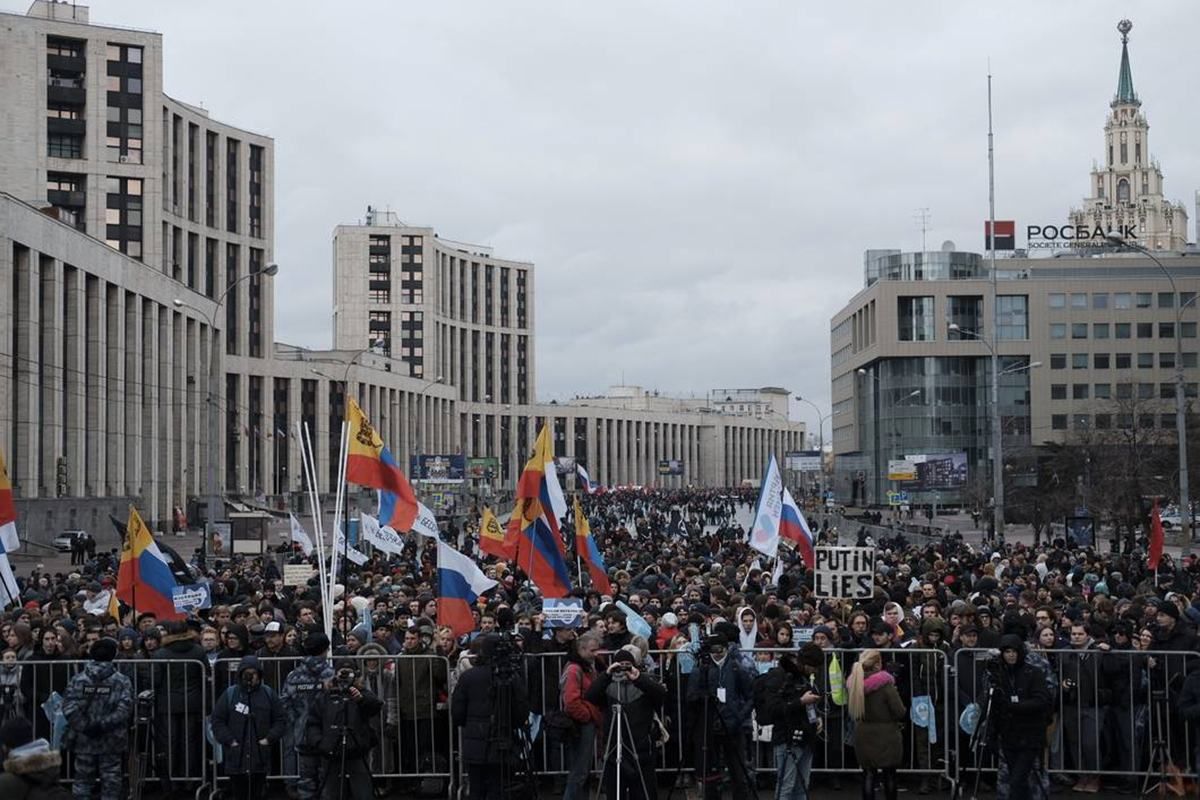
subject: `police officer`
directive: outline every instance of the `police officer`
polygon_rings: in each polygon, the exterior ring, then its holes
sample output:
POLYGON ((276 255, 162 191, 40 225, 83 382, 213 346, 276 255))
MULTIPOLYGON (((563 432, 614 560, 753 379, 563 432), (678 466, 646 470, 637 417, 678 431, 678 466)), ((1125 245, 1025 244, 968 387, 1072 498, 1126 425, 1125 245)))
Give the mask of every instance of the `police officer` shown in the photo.
POLYGON ((117 652, 117 642, 110 638, 103 638, 91 646, 91 661, 68 684, 62 709, 68 723, 66 747, 75 752, 75 780, 72 793, 77 800, 89 800, 99 779, 101 800, 120 800, 124 795, 122 761, 128 750, 128 733, 133 701, 132 686, 129 678, 116 670, 112 662, 117 652))
POLYGON ((333 800, 373 800, 373 789, 368 759, 378 740, 372 722, 382 708, 383 702, 363 686, 353 666, 341 666, 336 672, 329 689, 317 695, 308 715, 306 743, 317 749, 324 758, 324 796, 333 800))
POLYGON ((334 671, 328 660, 329 639, 322 631, 308 634, 303 644, 304 660, 288 674, 281 691, 281 698, 287 714, 290 734, 288 740, 294 744, 297 756, 297 769, 298 779, 294 786, 295 797, 299 800, 315 800, 320 784, 321 753, 306 741, 306 730, 315 702, 334 676, 334 671))

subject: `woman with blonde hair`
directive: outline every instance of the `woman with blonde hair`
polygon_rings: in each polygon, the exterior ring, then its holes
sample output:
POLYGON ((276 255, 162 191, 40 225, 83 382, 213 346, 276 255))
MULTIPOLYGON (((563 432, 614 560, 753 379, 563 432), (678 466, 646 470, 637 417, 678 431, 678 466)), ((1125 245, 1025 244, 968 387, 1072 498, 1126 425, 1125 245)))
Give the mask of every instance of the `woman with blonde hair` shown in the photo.
POLYGON ((874 800, 877 782, 883 786, 885 799, 897 800, 896 769, 903 761, 903 743, 901 724, 907 713, 891 675, 882 669, 881 653, 875 649, 864 650, 854 665, 847 681, 848 699, 848 710, 855 722, 854 744, 858 762, 864 773, 862 797, 866 800, 874 800))

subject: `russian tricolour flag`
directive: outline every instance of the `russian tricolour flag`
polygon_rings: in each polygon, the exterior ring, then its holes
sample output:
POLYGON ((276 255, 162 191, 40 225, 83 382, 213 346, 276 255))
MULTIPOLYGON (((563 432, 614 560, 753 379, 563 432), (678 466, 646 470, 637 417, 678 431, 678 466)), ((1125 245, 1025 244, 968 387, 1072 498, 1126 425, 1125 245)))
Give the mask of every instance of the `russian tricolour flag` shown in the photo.
POLYGON ((442 541, 438 539, 438 566, 439 596, 437 604, 437 623, 450 627, 456 637, 471 633, 476 627, 471 608, 480 595, 497 586, 497 582, 487 577, 470 558, 460 553, 442 541))
POLYGON ((186 615, 176 611, 173 598, 173 591, 177 584, 167 561, 136 509, 131 506, 122 549, 117 581, 117 598, 138 613, 146 612, 153 613, 160 621, 184 619, 186 615))
POLYGON ((587 494, 591 495, 601 491, 602 487, 598 483, 591 480, 590 476, 586 470, 582 465, 577 463, 576 466, 577 474, 580 484, 587 494))
POLYGON ((783 498, 779 532, 780 537, 792 541, 800 551, 806 565, 810 570, 815 568, 815 561, 814 550, 815 538, 803 514, 790 494, 786 486, 783 490, 783 498))

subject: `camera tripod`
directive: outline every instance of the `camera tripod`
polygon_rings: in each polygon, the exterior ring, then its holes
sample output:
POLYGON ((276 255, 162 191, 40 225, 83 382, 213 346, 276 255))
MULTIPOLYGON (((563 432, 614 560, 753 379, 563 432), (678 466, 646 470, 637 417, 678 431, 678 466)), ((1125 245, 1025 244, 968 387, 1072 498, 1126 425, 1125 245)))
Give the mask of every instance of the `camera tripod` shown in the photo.
MULTIPOLYGON (((600 792, 604 787, 605 782, 604 778, 610 766, 615 769, 615 795, 606 800, 621 800, 626 756, 631 756, 641 789, 643 798, 649 797, 631 729, 625 715, 622 701, 610 705, 612 719, 610 723, 600 772, 601 780, 594 796, 595 800, 599 799, 600 792)), ((625 696, 628 691, 628 683, 624 678, 617 685, 618 695, 625 696)))
MULTIPOLYGON (((983 758, 988 748, 987 740, 992 724, 991 714, 993 701, 993 693, 999 687, 989 686, 987 690, 987 701, 969 741, 968 751, 972 757, 972 763, 975 773, 971 800, 977 800, 983 771, 983 758)), ((954 797, 959 798, 963 797, 965 786, 960 782, 954 789, 954 797)))
POLYGON ((1171 758, 1169 743, 1169 733, 1166 728, 1166 708, 1167 702, 1166 689, 1151 691, 1150 738, 1150 751, 1146 774, 1141 789, 1140 796, 1145 797, 1156 789, 1161 793, 1183 794, 1182 788, 1177 783, 1180 779, 1180 771, 1171 758), (1152 782, 1157 776, 1157 782, 1152 782))
POLYGON ((500 755, 499 789, 503 796, 519 796, 538 799, 537 786, 532 766, 532 746, 527 719, 513 720, 513 682, 521 676, 516 664, 511 663, 505 664, 499 663, 504 659, 512 660, 513 654, 503 654, 493 663, 492 683, 490 693, 492 716, 490 722, 489 742, 500 755))
MULTIPOLYGON (((135 699, 135 711, 133 721, 133 741, 130 749, 129 772, 130 794, 132 800, 141 800, 147 772, 147 765, 150 759, 153 746, 157 739, 155 716, 152 705, 154 696, 148 690, 138 694, 135 699), (143 694, 150 694, 150 698, 144 698, 143 694)), ((167 776, 159 776, 161 781, 167 776)))
MULTIPOLYGON (((346 787, 351 778, 346 771, 349 747, 347 717, 347 703, 351 702, 348 697, 342 701, 340 711, 341 723, 330 727, 340 728, 339 743, 337 753, 338 767, 336 777, 338 784, 338 800, 345 800, 346 787)), ((331 762, 327 760, 323 766, 321 777, 314 796, 319 798, 324 796, 324 790, 333 772, 330 768, 331 762)), ((366 776, 371 785, 370 795, 374 796, 374 780, 366 755, 360 753, 356 758, 363 765, 366 776)))

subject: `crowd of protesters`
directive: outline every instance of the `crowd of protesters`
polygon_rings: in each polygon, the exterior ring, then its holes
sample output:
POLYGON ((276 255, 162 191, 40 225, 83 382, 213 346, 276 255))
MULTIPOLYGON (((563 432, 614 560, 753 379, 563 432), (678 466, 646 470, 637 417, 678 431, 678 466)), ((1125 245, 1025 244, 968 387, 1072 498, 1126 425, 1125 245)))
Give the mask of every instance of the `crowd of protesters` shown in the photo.
MULTIPOLYGON (((22 605, 6 610, 0 628, 0 722, 24 720, 31 738, 53 739, 53 724, 42 706, 98 655, 138 690, 155 688, 147 750, 151 770, 167 793, 199 775, 211 749, 223 750, 221 774, 250 776, 232 782, 239 796, 261 796, 261 775, 287 775, 288 796, 308 799, 338 783, 313 765, 340 743, 319 742, 322 714, 337 714, 358 732, 337 770, 357 792, 370 774, 407 776, 399 790, 436 793, 445 787, 420 775, 450 775, 453 730, 478 724, 486 679, 470 670, 487 662, 508 622, 523 665, 519 697, 540 724, 521 761, 531 773, 555 773, 568 800, 579 799, 594 776, 616 793, 616 775, 598 770, 611 751, 616 705, 640 770, 619 792, 653 798, 658 783, 700 781, 709 797, 727 785, 739 799, 787 771, 794 798, 815 780, 835 787, 853 779, 894 797, 897 766, 916 771, 911 789, 929 794, 950 774, 991 784, 1000 753, 1000 793, 1019 798, 1052 788, 1036 771, 1080 792, 1132 788, 1138 772, 1192 771, 1193 724, 1200 721, 1200 670, 1193 669, 1200 619, 1199 562, 1165 557, 1156 573, 1148 571, 1143 550, 1113 555, 1054 541, 1039 547, 966 542, 957 534, 916 543, 840 516, 827 521, 817 537, 837 532, 841 544, 870 544, 877 550, 874 595, 854 602, 817 598, 803 561, 785 545, 782 570, 750 548, 737 516, 756 501, 757 489, 621 490, 581 498, 613 585, 611 596, 586 585, 576 590, 586 613, 579 629, 549 626, 540 595, 518 566, 479 555, 474 519, 445 537, 480 560, 499 585, 478 600, 476 631, 463 638, 438 625, 436 549, 432 540, 411 536, 401 556, 374 555, 337 586, 332 638, 325 637, 317 585, 283 586, 282 566, 305 558, 288 546, 261 557, 234 556, 191 569, 211 588, 212 607, 175 622, 121 607, 117 620, 108 611, 119 563, 115 550, 81 557, 69 573, 21 575, 22 605), (993 709, 990 739, 978 743, 966 732, 997 696, 990 689, 1016 677, 1044 682, 1040 707, 1022 718, 1017 702, 993 709), (796 712, 764 726, 773 707, 796 712), (340 705, 323 699, 343 681, 340 705), (788 680, 800 688, 789 706, 788 680), (1007 784, 1029 780, 1029 792, 1007 784)), ((484 741, 467 763, 498 757, 484 741)), ((62 759, 62 775, 70 774, 77 757, 62 759)), ((563 521, 569 549, 573 520, 563 521)))

